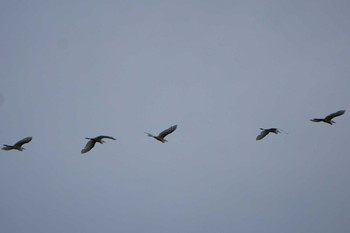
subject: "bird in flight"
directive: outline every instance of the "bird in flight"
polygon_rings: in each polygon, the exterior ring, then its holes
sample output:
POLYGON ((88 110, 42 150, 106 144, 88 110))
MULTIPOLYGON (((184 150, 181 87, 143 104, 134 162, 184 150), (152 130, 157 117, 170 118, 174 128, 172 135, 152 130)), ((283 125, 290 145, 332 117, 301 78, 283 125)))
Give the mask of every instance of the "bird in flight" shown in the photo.
POLYGON ((150 137, 152 137, 159 141, 163 143, 168 141, 165 138, 167 135, 175 131, 177 127, 177 125, 175 125, 165 130, 158 134, 160 135, 156 136, 155 136, 146 132, 145 133, 150 137))
POLYGON ((89 140, 86 145, 81 151, 82 154, 87 153, 89 151, 95 146, 96 142, 97 142, 101 144, 105 143, 105 141, 103 139, 107 138, 105 139, 117 140, 114 137, 101 135, 102 136, 98 136, 94 138, 84 138, 89 140))
POLYGON ((334 113, 330 114, 324 118, 315 118, 310 120, 310 121, 315 122, 323 122, 327 123, 331 125, 337 123, 332 120, 332 119, 339 116, 343 115, 345 112, 345 110, 342 110, 338 111, 334 113))
POLYGON ((260 140, 262 139, 270 133, 272 133, 277 134, 281 132, 280 130, 276 128, 272 128, 266 129, 260 128, 260 130, 262 130, 260 134, 256 137, 256 140, 260 140))
POLYGON ((7 151, 10 150, 15 150, 22 151, 26 149, 23 147, 22 146, 27 143, 29 143, 32 139, 32 137, 27 137, 19 141, 13 145, 8 145, 4 144, 4 147, 2 149, 7 151))

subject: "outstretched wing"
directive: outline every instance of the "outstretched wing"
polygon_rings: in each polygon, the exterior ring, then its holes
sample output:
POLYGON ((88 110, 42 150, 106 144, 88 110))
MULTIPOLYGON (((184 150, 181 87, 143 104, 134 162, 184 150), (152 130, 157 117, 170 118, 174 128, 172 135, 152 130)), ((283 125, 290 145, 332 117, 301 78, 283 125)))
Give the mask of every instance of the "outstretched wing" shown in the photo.
POLYGON ((15 147, 20 147, 24 144, 29 143, 32 139, 32 137, 27 137, 17 142, 14 146, 15 147))
POLYGON ((169 128, 161 132, 158 136, 160 138, 164 138, 169 134, 176 130, 177 126, 178 125, 173 125, 175 126, 172 126, 169 128))
POLYGON ((327 120, 332 120, 334 118, 344 114, 345 112, 345 110, 341 110, 334 113, 330 114, 324 118, 327 120))
POLYGON ((113 137, 104 135, 101 135, 97 137, 94 139, 98 140, 106 138, 108 139, 117 140, 113 137))
POLYGON ((90 140, 89 140, 86 145, 84 149, 81 150, 81 152, 82 154, 87 152, 91 150, 95 145, 96 141, 90 140))
POLYGON ((269 131, 265 130, 262 130, 260 134, 256 137, 256 140, 260 140, 264 138, 265 136, 269 134, 269 131))

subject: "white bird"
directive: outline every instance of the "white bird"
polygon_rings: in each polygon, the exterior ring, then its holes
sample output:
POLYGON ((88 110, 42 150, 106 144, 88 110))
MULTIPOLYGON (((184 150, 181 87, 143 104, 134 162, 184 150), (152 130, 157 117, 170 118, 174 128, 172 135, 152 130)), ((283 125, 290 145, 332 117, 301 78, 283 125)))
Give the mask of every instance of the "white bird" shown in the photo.
POLYGON ((160 135, 156 136, 155 136, 149 133, 145 132, 149 137, 152 137, 159 141, 163 143, 168 141, 165 138, 166 136, 176 130, 177 126, 178 125, 175 125, 165 130, 158 134, 160 135))
POLYGON ((266 129, 260 128, 260 130, 262 130, 260 134, 256 137, 256 140, 260 140, 262 139, 270 133, 272 133, 276 134, 280 133, 280 130, 276 128, 272 128, 266 129))
POLYGON ((81 151, 82 154, 87 152, 90 151, 95 145, 97 141, 99 143, 102 144, 106 142, 102 139, 106 138, 108 139, 117 140, 114 137, 101 135, 99 136, 98 136, 94 138, 84 138, 89 140, 86 145, 81 151))
POLYGON ((338 111, 334 113, 330 114, 324 118, 315 118, 310 120, 310 121, 315 122, 323 122, 327 123, 331 125, 337 123, 332 120, 332 119, 339 116, 343 115, 345 112, 345 110, 342 110, 338 111))
POLYGON ((27 137, 19 141, 13 145, 8 145, 4 144, 4 147, 2 149, 7 151, 10 150, 16 150, 21 151, 25 150, 25 148, 21 146, 23 145, 30 142, 32 139, 32 137, 27 137))

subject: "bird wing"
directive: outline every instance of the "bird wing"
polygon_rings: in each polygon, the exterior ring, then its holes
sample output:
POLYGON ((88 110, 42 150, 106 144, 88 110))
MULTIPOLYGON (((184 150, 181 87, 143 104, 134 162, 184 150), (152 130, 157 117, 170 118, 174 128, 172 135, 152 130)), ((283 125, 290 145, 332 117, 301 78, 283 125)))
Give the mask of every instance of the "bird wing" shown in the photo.
POLYGON ((81 152, 82 154, 87 152, 91 150, 95 145, 96 141, 90 140, 89 140, 84 148, 84 149, 81 150, 81 152))
POLYGON ((16 147, 20 147, 24 144, 29 143, 32 139, 32 137, 27 137, 17 142, 14 146, 16 147))
POLYGON ((330 114, 324 118, 327 120, 330 120, 336 117, 344 114, 345 112, 345 110, 341 110, 334 113, 330 114))
POLYGON ((262 130, 260 134, 256 137, 256 140, 260 140, 264 138, 265 136, 269 134, 269 131, 265 130, 262 130))
POLYGON ((177 126, 178 125, 173 125, 175 126, 172 126, 169 128, 161 132, 158 136, 160 138, 164 138, 169 134, 176 130, 177 126))
POLYGON ((98 140, 106 138, 108 139, 117 140, 113 137, 104 135, 101 135, 97 137, 94 139, 98 140))

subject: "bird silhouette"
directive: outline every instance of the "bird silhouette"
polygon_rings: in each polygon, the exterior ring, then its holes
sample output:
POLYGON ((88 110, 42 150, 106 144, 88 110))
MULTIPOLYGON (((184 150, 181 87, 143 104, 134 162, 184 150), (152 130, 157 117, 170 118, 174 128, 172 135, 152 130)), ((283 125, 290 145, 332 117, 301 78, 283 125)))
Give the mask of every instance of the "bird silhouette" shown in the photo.
POLYGON ((333 118, 343 115, 345 112, 345 110, 341 110, 339 111, 338 111, 334 113, 330 114, 324 118, 315 118, 310 120, 310 121, 315 122, 323 122, 327 123, 331 125, 337 123, 331 119, 333 119, 333 118))
POLYGON ((8 145, 4 144, 4 147, 2 149, 7 151, 10 150, 15 150, 22 151, 26 149, 23 147, 22 146, 27 143, 29 143, 32 139, 32 137, 27 137, 19 141, 13 145, 8 145))
POLYGON ((276 134, 280 133, 280 130, 276 128, 272 128, 266 129, 260 128, 260 130, 262 130, 260 134, 256 137, 256 140, 260 140, 262 139, 270 133, 272 133, 276 134))
POLYGON ((86 153, 92 149, 95 145, 97 142, 101 144, 105 143, 105 141, 103 139, 107 138, 106 139, 116 140, 115 138, 110 136, 109 136, 102 135, 98 136, 94 138, 84 138, 89 140, 86 145, 81 151, 82 154, 86 153))
POLYGON ((152 137, 159 141, 163 143, 168 141, 165 138, 167 135, 175 131, 177 127, 177 125, 175 125, 165 130, 158 134, 160 135, 156 136, 155 136, 149 133, 145 132, 149 137, 152 137))

